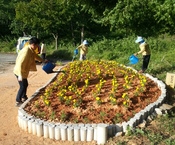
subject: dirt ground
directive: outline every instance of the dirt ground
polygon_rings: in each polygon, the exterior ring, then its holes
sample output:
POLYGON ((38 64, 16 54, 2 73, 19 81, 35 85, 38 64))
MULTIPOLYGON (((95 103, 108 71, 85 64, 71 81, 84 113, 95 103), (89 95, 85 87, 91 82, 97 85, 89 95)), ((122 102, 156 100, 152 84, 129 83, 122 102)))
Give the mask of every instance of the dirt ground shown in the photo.
MULTIPOLYGON (((18 127, 17 118, 18 111, 18 107, 15 106, 15 100, 17 92, 19 87, 16 78, 13 73, 13 69, 14 65, 13 64, 9 64, 6 68, 7 69, 0 70, 0 145, 50 145, 48 144, 55 145, 85 145, 94 145, 97 143, 95 142, 77 142, 61 141, 57 141, 50 139, 46 139, 42 137, 38 137, 29 133, 24 131, 18 127)), ((47 74, 42 70, 42 66, 41 65, 37 65, 38 72, 31 72, 28 79, 29 86, 28 87, 27 93, 28 97, 32 96, 37 89, 41 87, 45 84, 55 75, 54 73, 48 74, 47 74)), ((58 65, 54 70, 58 70, 59 69, 58 65)))

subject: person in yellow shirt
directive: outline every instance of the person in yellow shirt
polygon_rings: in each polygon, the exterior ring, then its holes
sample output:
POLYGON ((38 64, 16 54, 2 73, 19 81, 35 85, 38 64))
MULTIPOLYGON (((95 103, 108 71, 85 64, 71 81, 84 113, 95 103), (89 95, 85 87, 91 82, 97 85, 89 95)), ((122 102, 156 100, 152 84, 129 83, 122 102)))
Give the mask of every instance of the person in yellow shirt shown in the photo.
POLYGON ((16 106, 19 107, 22 103, 28 99, 26 94, 28 85, 28 81, 27 79, 30 71, 37 71, 36 66, 35 60, 38 60, 40 62, 47 62, 47 60, 43 60, 41 57, 36 54, 35 49, 37 49, 39 45, 40 42, 38 38, 34 37, 33 37, 29 40, 29 44, 24 47, 18 54, 14 68, 14 70, 13 71, 18 81, 20 87, 19 88, 16 98, 16 106))
POLYGON ((148 67, 149 61, 150 61, 151 53, 149 46, 141 36, 138 36, 135 42, 136 43, 140 44, 139 45, 140 51, 139 51, 133 55, 143 54, 141 55, 143 56, 142 69, 138 72, 144 73, 145 71, 148 67))
POLYGON ((82 44, 77 47, 76 49, 80 49, 80 56, 79 60, 81 60, 81 61, 86 59, 86 55, 88 52, 88 46, 89 44, 87 40, 84 40, 82 44))

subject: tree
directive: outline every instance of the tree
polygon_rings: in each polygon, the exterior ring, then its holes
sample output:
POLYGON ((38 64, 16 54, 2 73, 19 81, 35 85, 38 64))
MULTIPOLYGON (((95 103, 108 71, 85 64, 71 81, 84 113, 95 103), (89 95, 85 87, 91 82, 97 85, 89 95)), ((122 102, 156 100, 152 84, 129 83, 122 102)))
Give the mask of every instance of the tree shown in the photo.
POLYGON ((107 9, 104 11, 104 15, 102 19, 99 21, 104 25, 110 25, 111 31, 113 30, 117 30, 119 32, 123 32, 127 35, 132 33, 141 34, 150 35, 146 33, 148 33, 150 29, 153 31, 154 31, 155 27, 154 28, 155 20, 153 16, 154 13, 153 8, 154 1, 152 0, 151 1, 145 0, 140 1, 138 0, 118 0, 118 4, 117 2, 116 5, 111 11, 111 9, 107 9))
POLYGON ((162 0, 164 1, 159 1, 157 5, 155 5, 156 7, 156 11, 155 18, 157 22, 158 23, 156 24, 161 26, 161 33, 165 33, 169 32, 170 34, 174 34, 175 32, 175 1, 173 0, 162 0))
POLYGON ((83 11, 82 6, 78 5, 75 1, 67 0, 32 0, 32 1, 28 3, 24 2, 19 2, 16 8, 16 18, 15 23, 19 23, 22 31, 27 31, 27 33, 31 32, 33 34, 39 33, 40 35, 44 34, 48 34, 48 35, 52 34, 55 39, 56 45, 56 50, 57 48, 57 42, 58 36, 61 37, 67 36, 71 33, 72 37, 74 37, 76 32, 77 28, 81 26, 83 28, 89 22, 89 18, 88 14, 83 11))
POLYGON ((0 0, 0 8, 1 6, 0 13, 0 24, 1 30, 0 28, 0 33, 2 36, 6 35, 10 35, 11 33, 10 29, 10 25, 12 21, 15 17, 15 12, 14 14, 15 9, 14 8, 14 4, 13 0, 0 0))
POLYGON ((99 21, 101 24, 110 26, 111 30, 116 30, 119 32, 124 32, 126 35, 131 34, 143 35, 145 36, 156 35, 160 33, 161 32, 165 33, 166 32, 172 32, 172 28, 174 31, 175 15, 175 1, 171 0, 162 0, 158 1, 152 0, 141 0, 143 1, 137 0, 118 0, 115 7, 112 9, 106 9, 104 12, 104 16, 99 21))

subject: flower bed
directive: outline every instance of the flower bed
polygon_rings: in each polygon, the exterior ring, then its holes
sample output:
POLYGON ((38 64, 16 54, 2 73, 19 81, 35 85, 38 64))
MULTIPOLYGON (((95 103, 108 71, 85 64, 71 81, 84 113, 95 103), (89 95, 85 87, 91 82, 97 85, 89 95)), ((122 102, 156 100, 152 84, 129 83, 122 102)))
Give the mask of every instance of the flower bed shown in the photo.
POLYGON ((61 73, 57 74, 44 86, 35 92, 18 110, 18 123, 20 128, 39 137, 43 136, 43 137, 57 140, 80 141, 97 141, 97 144, 106 144, 108 137, 118 136, 122 132, 126 132, 128 127, 133 128, 148 118, 154 111, 158 107, 163 103, 166 96, 165 84, 161 81, 147 74, 140 74, 134 70, 112 61, 85 61, 81 62, 79 61, 70 63, 63 67, 61 73))
POLYGON ((161 94, 161 90, 154 81, 142 74, 138 73, 134 70, 118 63, 114 61, 88 61, 75 61, 67 64, 56 77, 53 82, 49 84, 46 88, 42 89, 30 102, 28 102, 24 108, 25 111, 33 116, 34 116, 43 120, 62 123, 103 123, 112 124, 121 123, 127 121, 131 118, 137 113, 148 105, 156 101, 161 94))

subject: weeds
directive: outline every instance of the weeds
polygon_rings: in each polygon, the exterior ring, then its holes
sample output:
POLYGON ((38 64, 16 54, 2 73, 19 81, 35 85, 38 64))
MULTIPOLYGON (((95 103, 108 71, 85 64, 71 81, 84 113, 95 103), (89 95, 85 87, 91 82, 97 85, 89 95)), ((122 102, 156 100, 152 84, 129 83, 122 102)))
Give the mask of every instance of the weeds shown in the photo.
POLYGON ((85 123, 89 123, 89 119, 86 117, 83 119, 85 123))
POLYGON ((122 114, 118 113, 117 113, 114 118, 113 121, 114 119, 114 123, 118 123, 122 121, 121 120, 122 114))
POLYGON ((39 109, 39 105, 38 101, 35 101, 35 106, 38 110, 39 109))
POLYGON ((56 112, 54 111, 52 111, 50 118, 52 120, 54 120, 56 116, 56 112))
POLYGON ((73 122, 76 123, 78 123, 78 118, 75 118, 73 122))
POLYGON ((103 121, 107 114, 106 113, 106 112, 101 111, 99 115, 101 120, 103 121))
POLYGON ((63 121, 65 121, 67 119, 67 115, 65 111, 62 111, 60 116, 60 120, 63 121))
POLYGON ((45 112, 39 110, 36 112, 36 116, 40 118, 44 118, 45 114, 45 112))

